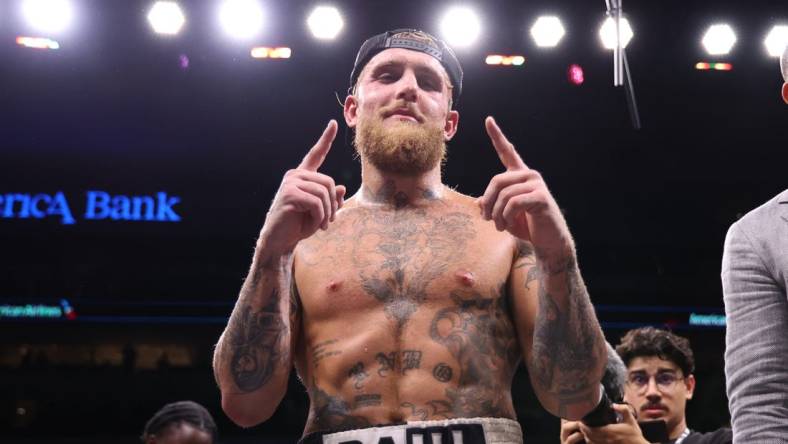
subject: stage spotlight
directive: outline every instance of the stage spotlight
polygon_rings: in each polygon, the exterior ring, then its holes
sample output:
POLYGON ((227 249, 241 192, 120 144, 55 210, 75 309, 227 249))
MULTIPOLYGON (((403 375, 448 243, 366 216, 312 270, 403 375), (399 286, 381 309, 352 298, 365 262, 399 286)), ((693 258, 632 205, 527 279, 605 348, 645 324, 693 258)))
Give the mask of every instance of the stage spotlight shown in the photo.
POLYGON ((226 32, 231 36, 237 39, 248 39, 254 37, 262 29, 264 18, 263 12, 258 2, 254 0, 225 0, 220 7, 219 16, 220 22, 226 32))
POLYGON ((726 24, 716 24, 711 26, 706 32, 702 40, 702 44, 709 55, 723 55, 728 54, 736 42, 736 35, 730 26, 726 24))
POLYGON ((325 6, 318 6, 312 11, 307 20, 308 26, 315 38, 322 39, 334 39, 339 33, 343 27, 344 23, 339 11, 335 7, 325 6))
POLYGON ((538 47, 556 47, 565 34, 565 30, 559 18, 554 16, 543 16, 538 18, 531 28, 530 33, 534 41, 538 47))
POLYGON ((766 46, 768 53, 771 57, 780 57, 788 44, 788 26, 784 25, 778 25, 773 27, 765 39, 764 44, 766 46))
POLYGON ((440 23, 440 29, 443 36, 451 46, 458 47, 465 47, 469 46, 476 41, 481 31, 481 27, 479 19, 476 13, 468 7, 454 7, 445 13, 440 23))
POLYGON ((180 31, 185 21, 184 15, 177 3, 169 1, 158 1, 153 6, 148 13, 147 18, 149 23, 156 33, 168 35, 175 35, 180 31))
POLYGON ((71 22, 73 14, 72 6, 69 0, 25 0, 22 5, 22 11, 23 15, 31 27, 39 32, 48 33, 57 33, 66 29, 71 22))
MULTIPOLYGON (((616 27, 615 20, 609 16, 600 28, 599 35, 604 47, 610 50, 615 49, 616 45, 616 27)), ((628 20, 622 17, 619 24, 620 28, 619 33, 622 47, 625 48, 633 37, 634 35, 633 31, 628 20)))

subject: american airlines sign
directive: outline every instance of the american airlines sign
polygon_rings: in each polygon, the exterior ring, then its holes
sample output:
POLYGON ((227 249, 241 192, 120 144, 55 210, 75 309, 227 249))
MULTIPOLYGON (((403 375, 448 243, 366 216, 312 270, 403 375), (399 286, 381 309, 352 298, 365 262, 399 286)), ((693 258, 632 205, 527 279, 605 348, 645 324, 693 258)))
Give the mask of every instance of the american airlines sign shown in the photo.
POLYGON ((0 218, 13 219, 34 219, 57 218, 63 226, 75 224, 80 216, 85 220, 131 221, 146 222, 178 222, 182 219, 174 207, 182 200, 178 196, 171 196, 166 192, 158 192, 152 195, 129 196, 125 195, 113 195, 104 191, 92 190, 86 192, 84 198, 84 211, 76 214, 62 190, 51 194, 10 193, 0 194, 0 218))

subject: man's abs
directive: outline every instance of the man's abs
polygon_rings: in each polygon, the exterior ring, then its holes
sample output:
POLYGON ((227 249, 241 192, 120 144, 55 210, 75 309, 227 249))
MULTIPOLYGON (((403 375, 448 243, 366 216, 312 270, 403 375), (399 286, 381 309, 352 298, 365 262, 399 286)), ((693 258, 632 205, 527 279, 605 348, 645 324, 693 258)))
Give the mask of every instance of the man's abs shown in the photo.
MULTIPOLYGON (((415 313, 413 319, 395 336, 385 316, 368 313, 355 313, 348 318, 319 325, 318 334, 301 349, 307 352, 299 356, 298 370, 309 393, 311 406, 305 432, 349 429, 414 421, 478 417, 494 417, 515 418, 510 391, 512 375, 520 356, 520 351, 509 321, 499 317, 491 301, 477 301, 479 306, 468 303, 415 313)), ((307 338, 311 328, 305 330, 307 338)))

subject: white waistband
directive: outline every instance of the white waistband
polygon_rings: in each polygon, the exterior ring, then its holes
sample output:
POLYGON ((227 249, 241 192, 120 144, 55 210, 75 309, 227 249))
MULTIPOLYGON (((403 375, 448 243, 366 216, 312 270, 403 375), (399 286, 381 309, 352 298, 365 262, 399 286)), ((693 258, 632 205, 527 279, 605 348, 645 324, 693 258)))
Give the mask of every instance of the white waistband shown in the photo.
POLYGON ((459 418, 453 419, 430 421, 415 421, 400 425, 377 427, 339 432, 322 435, 323 444, 377 444, 381 443, 402 444, 523 444, 522 432, 518 422, 510 419, 502 418, 459 418))

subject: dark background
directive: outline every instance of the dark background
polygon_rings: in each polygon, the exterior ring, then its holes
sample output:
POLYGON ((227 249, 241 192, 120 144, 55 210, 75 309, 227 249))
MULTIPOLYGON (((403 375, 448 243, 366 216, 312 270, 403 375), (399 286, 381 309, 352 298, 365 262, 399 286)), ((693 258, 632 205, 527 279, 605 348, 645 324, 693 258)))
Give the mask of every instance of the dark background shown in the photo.
MULTIPOLYGON (((77 312, 77 320, 0 320, 0 439, 20 442, 133 440, 153 412, 166 402, 193 398, 212 410, 225 442, 285 442, 299 437, 308 408, 304 389, 296 379, 273 420, 249 430, 239 429, 223 415, 210 368, 211 355, 249 265, 254 241, 283 172, 297 164, 331 117, 343 122, 335 92, 343 99, 356 50, 366 36, 397 27, 418 27, 437 33, 437 20, 450 1, 336 1, 346 24, 337 41, 312 40, 304 20, 316 2, 263 0, 268 19, 264 32, 250 43, 227 40, 215 24, 215 1, 181 1, 188 23, 180 35, 167 38, 154 35, 145 20, 150 1, 74 0, 78 20, 73 30, 58 38, 59 51, 38 51, 15 45, 16 35, 30 35, 16 13, 17 1, 0 2, 0 193, 65 193, 77 223, 63 226, 58 217, 38 219, 0 218, 0 305, 50 304, 66 298, 77 312), (179 198, 180 223, 84 220, 85 193, 89 190, 136 196, 164 191, 179 198), (255 60, 248 56, 252 45, 291 46, 294 55, 289 60, 255 60), (188 56, 189 68, 180 67, 180 55, 188 56)), ((722 367, 724 329, 687 326, 688 313, 722 313, 719 267, 725 231, 740 216, 786 188, 787 106, 781 102, 778 60, 767 56, 761 41, 773 24, 788 23, 788 6, 783 2, 759 0, 744 2, 629 1, 623 6, 637 34, 627 49, 644 129, 632 130, 622 88, 612 87, 612 55, 600 45, 596 32, 604 17, 604 1, 499 1, 471 2, 482 17, 483 34, 475 47, 456 50, 465 70, 459 133, 451 143, 443 180, 463 193, 478 195, 502 168, 483 130, 483 117, 493 115, 529 165, 542 172, 566 216, 577 242, 581 268, 609 340, 615 344, 627 327, 644 324, 666 325, 691 338, 698 359, 698 390, 689 410, 689 426, 706 431, 728 422, 722 367), (731 23, 739 37, 732 54, 721 59, 706 57, 700 42, 704 30, 719 19, 731 23), (568 32, 557 49, 536 49, 527 33, 537 15, 559 14, 568 32), (525 54, 524 67, 489 67, 482 62, 486 53, 525 54), (733 72, 695 71, 693 65, 700 60, 732 62, 733 72), (566 68, 574 62, 584 67, 586 82, 578 87, 567 82, 566 68)), ((528 442, 557 442, 558 422, 540 408, 522 370, 515 380, 515 403, 528 442)), ((356 191, 361 180, 347 129, 343 126, 321 171, 356 191)))

